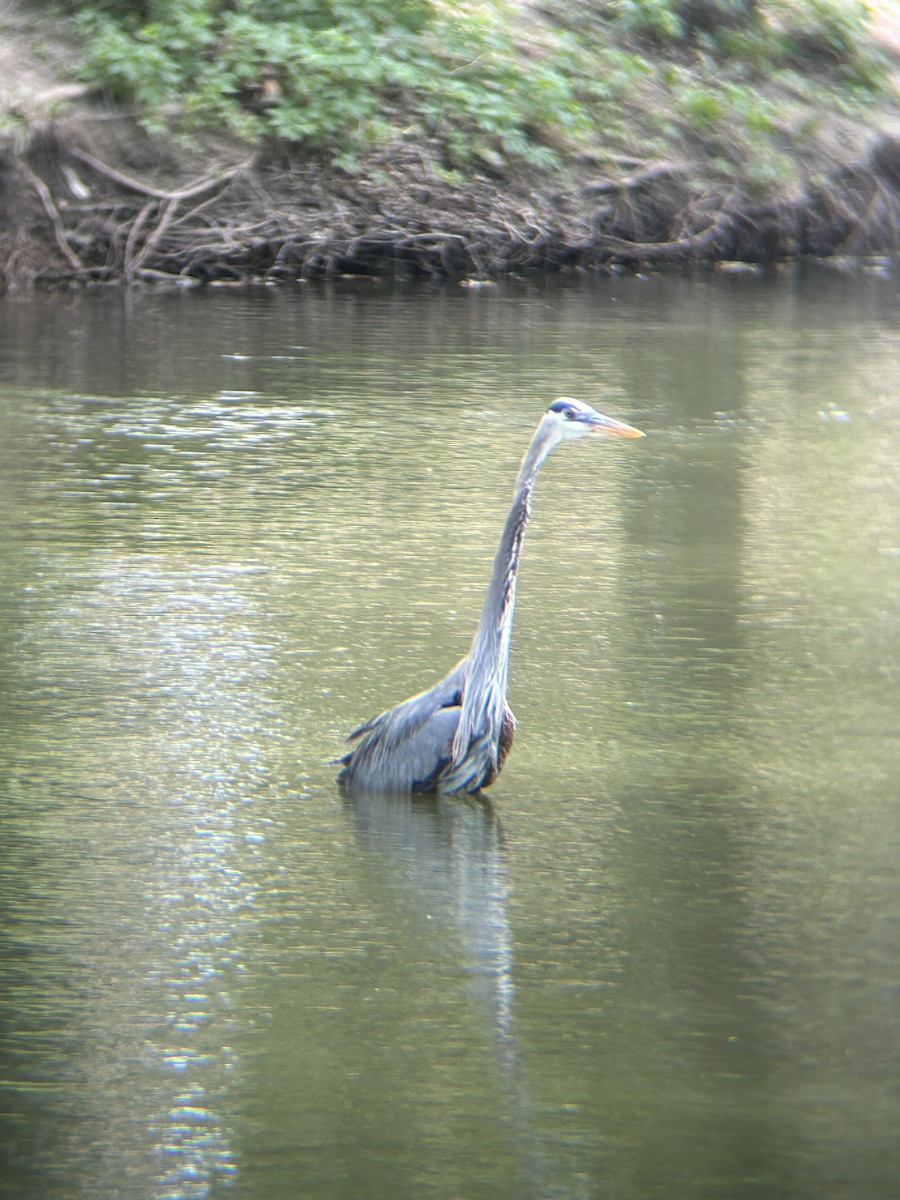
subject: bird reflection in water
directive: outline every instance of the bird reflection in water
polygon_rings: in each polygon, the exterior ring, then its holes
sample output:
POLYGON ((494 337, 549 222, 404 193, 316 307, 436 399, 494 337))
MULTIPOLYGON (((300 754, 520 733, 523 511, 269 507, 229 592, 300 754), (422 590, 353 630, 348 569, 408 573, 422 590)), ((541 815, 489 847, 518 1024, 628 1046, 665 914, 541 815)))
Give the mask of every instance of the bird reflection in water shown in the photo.
POLYGON ((505 1106, 504 1119, 515 1137, 522 1197, 541 1194, 534 1190, 542 1174, 538 1163, 539 1143, 531 1126, 531 1107, 514 1016, 513 942, 508 911, 507 852, 502 825, 491 801, 485 796, 461 797, 376 793, 343 796, 344 810, 353 822, 361 844, 390 876, 393 892, 404 913, 419 911, 439 923, 440 944, 454 955, 465 975, 469 1008, 490 1049, 505 1106))
POLYGON ((401 872, 405 883, 420 891, 420 910, 453 922, 457 933, 461 960, 477 988, 491 1013, 490 1026, 500 1045, 510 1035, 512 994, 511 957, 502 826, 492 802, 485 796, 460 798, 374 793, 344 797, 345 810, 353 815, 359 835, 388 856, 393 870, 401 872))

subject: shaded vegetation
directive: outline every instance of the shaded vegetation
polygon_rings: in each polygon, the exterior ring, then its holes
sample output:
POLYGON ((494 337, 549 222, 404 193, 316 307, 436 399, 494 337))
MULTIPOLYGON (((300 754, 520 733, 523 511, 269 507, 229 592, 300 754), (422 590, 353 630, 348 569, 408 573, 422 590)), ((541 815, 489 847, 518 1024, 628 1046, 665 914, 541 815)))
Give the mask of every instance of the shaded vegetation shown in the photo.
POLYGON ((94 6, 77 6, 87 48, 85 75, 119 100, 138 103, 147 128, 184 133, 218 125, 249 141, 275 138, 322 152, 350 171, 367 150, 402 136, 439 137, 451 166, 466 166, 480 154, 512 156, 538 166, 550 166, 554 158, 536 131, 543 127, 576 135, 586 129, 587 113, 575 92, 576 75, 565 69, 565 46, 562 42, 535 56, 522 54, 514 39, 515 17, 510 6, 500 4, 453 12, 427 0, 371 0, 363 4, 349 0, 237 0, 151 0, 141 5, 103 0, 94 6))
POLYGON ((512 160, 554 171, 572 148, 633 152, 636 133, 658 155, 683 142, 711 142, 724 167, 745 173, 749 183, 770 186, 789 173, 781 143, 804 131, 792 129, 796 104, 847 109, 866 104, 884 84, 884 64, 867 40, 864 6, 856 0, 616 0, 571 4, 566 0, 548 0, 538 11, 503 1, 451 6, 428 0, 185 0, 100 0, 75 6, 87 49, 83 75, 121 102, 134 103, 147 129, 182 134, 221 127, 250 142, 277 139, 323 154, 350 171, 369 150, 402 138, 436 139, 446 170, 467 170, 479 162, 500 170, 512 160))

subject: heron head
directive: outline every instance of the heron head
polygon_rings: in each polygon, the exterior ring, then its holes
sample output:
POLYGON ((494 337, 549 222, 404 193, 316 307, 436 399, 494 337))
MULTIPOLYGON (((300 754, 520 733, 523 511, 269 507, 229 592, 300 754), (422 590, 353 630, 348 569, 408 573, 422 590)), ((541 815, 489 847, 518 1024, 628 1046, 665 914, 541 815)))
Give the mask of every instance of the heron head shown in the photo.
POLYGON ((570 397, 561 397, 554 401, 547 411, 543 420, 552 428, 557 441, 576 439, 587 435, 614 436, 631 438, 644 437, 643 432, 628 424, 603 415, 584 402, 570 397))

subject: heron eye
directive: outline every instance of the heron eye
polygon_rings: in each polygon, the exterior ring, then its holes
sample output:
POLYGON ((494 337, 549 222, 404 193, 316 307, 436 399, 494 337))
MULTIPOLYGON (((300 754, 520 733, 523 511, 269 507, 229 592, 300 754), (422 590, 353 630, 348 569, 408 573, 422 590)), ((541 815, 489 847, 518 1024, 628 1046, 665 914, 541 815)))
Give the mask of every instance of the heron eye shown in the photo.
POLYGON ((567 419, 572 420, 576 419, 577 415, 574 409, 569 408, 565 410, 565 415, 567 419))

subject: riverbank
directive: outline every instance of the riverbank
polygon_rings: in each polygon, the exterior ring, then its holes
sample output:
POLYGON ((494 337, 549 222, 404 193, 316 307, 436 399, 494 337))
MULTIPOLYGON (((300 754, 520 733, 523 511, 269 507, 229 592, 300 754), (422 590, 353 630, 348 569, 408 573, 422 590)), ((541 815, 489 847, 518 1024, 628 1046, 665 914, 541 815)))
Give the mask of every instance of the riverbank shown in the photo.
POLYGON ((822 104, 842 95, 833 64, 812 57, 801 80, 798 63, 775 79, 761 80, 754 108, 737 121, 755 85, 748 69, 721 95, 712 85, 715 63, 693 43, 653 50, 663 66, 618 97, 616 129, 555 140, 552 165, 483 149, 462 167, 449 163, 443 139, 413 120, 351 162, 287 140, 246 140, 220 129, 148 132, 146 114, 84 79, 84 46, 77 28, 21 2, 0 17, 2 142, 0 280, 7 287, 147 281, 190 283, 299 280, 345 275, 421 277, 475 282, 527 271, 655 269, 689 263, 766 265, 801 256, 885 257, 900 249, 900 96, 894 83, 899 41, 895 18, 884 8, 871 32, 885 65, 882 85, 824 112, 822 104), (729 131, 741 149, 726 154, 729 131))

